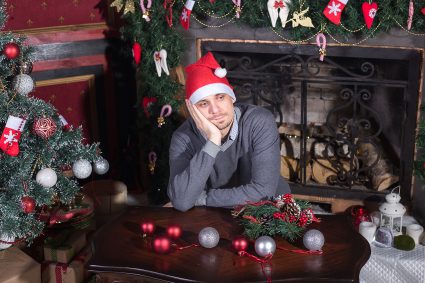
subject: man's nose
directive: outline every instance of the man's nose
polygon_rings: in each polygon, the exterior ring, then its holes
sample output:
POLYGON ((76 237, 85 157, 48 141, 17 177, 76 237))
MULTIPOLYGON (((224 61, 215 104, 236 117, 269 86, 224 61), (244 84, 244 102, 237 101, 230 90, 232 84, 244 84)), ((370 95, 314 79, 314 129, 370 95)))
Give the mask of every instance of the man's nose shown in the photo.
POLYGON ((209 111, 211 115, 212 114, 216 113, 220 110, 219 109, 218 105, 214 102, 210 103, 209 111))

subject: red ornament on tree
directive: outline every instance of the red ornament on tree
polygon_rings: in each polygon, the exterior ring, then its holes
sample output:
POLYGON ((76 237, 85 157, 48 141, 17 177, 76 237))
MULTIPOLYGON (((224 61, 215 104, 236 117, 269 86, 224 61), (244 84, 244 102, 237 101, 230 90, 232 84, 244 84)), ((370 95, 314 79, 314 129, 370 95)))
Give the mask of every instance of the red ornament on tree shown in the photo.
POLYGON ((365 1, 362 5, 362 10, 365 23, 368 29, 370 29, 373 23, 375 17, 377 13, 378 8, 378 4, 375 2, 370 3, 366 2, 365 1))
POLYGON ((425 15, 425 7, 421 9, 421 13, 424 15, 425 15))
POLYGON ((169 225, 167 229, 167 234, 170 238, 174 239, 178 239, 181 236, 182 232, 181 228, 177 225, 169 225))
POLYGON ((237 236, 239 237, 234 238, 232 242, 232 245, 233 249, 234 249, 239 252, 239 251, 243 251, 247 250, 249 243, 248 245, 248 241, 245 237, 241 236, 237 236))
POLYGON ((52 136, 55 132, 57 127, 55 122, 50 118, 35 118, 34 122, 33 127, 34 132, 39 136, 45 139, 46 139, 52 136))
POLYGON ((3 54, 9 59, 13 59, 17 58, 20 54, 20 49, 18 45, 18 44, 12 42, 5 44, 3 47, 3 54))
POLYGON ((133 45, 132 50, 134 61, 137 66, 140 63, 141 59, 142 48, 140 44, 137 42, 136 41, 133 45))
POLYGON ((149 221, 145 221, 140 223, 140 227, 143 234, 148 235, 152 235, 155 230, 155 226, 153 222, 149 221))
POLYGON ((21 206, 22 210, 26 213, 32 213, 35 209, 36 204, 34 199, 28 196, 23 196, 21 199, 21 206))
POLYGON ((168 237, 161 235, 163 236, 157 236, 153 241, 153 248, 155 252, 162 254, 167 253, 170 251, 171 243, 168 237))

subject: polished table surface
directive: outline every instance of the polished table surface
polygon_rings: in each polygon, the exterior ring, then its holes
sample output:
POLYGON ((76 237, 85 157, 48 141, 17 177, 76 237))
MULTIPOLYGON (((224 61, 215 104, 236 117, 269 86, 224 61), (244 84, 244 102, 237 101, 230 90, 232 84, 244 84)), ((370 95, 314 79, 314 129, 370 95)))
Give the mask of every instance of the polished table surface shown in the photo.
MULTIPOLYGON (((242 233, 243 229, 231 215, 230 210, 219 208, 194 208, 186 212, 180 212, 172 208, 158 207, 130 207, 127 211, 104 226, 93 237, 94 255, 88 265, 88 270, 95 273, 106 272, 134 274, 175 282, 267 282, 266 272, 273 282, 358 282, 360 269, 368 261, 370 254, 370 247, 366 240, 352 228, 348 216, 344 215, 318 215, 322 222, 311 224, 308 229, 316 228, 324 234, 325 242, 322 255, 314 255, 294 253, 278 249, 272 257, 270 266, 263 269, 260 264, 245 256, 239 256, 231 249, 231 242, 234 237, 242 233), (154 235, 164 234, 167 226, 171 224, 177 224, 182 228, 183 234, 177 245, 182 246, 198 243, 197 237, 200 230, 208 226, 216 228, 220 235, 220 241, 217 247, 209 249, 201 247, 193 247, 181 250, 173 250, 167 254, 158 254, 148 248, 148 239, 142 237, 138 223, 151 219, 157 227, 154 235)), ((279 237, 274 237, 278 247, 297 249, 303 248, 302 238, 291 244, 279 237)), ((248 252, 255 255, 252 243, 248 252)))

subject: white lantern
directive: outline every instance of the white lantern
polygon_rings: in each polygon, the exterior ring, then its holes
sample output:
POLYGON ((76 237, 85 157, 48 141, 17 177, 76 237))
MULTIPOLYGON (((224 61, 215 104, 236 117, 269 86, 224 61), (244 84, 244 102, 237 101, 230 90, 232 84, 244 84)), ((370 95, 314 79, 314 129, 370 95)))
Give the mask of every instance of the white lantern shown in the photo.
MULTIPOLYGON (((393 233, 394 236, 401 235, 402 233, 402 219, 407 209, 400 203, 401 198, 400 195, 393 192, 385 196, 386 202, 381 205, 379 209, 381 213, 381 217, 380 226, 389 228, 393 233)), ((397 188, 400 189, 400 187, 397 188)))

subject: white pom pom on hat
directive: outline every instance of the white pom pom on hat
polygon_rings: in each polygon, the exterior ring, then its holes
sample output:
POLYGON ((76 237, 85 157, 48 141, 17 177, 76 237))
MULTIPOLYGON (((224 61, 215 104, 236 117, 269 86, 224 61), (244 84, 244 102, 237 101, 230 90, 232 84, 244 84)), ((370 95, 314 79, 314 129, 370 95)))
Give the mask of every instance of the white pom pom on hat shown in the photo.
POLYGON ((215 75, 220 78, 224 78, 227 74, 227 70, 224 68, 216 68, 214 72, 215 75))

